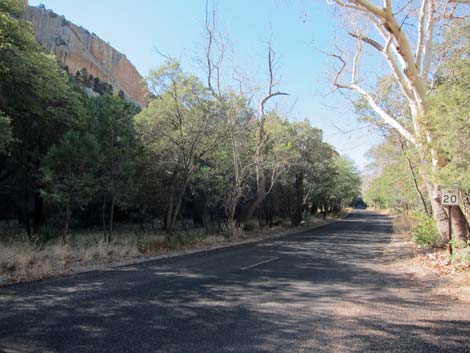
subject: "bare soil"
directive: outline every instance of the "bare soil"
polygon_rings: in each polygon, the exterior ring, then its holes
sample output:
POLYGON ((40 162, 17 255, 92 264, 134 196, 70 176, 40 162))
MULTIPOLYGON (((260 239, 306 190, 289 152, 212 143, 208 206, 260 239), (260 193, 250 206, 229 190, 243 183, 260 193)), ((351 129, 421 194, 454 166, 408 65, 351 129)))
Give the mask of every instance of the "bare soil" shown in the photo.
POLYGON ((466 261, 451 261, 447 250, 442 249, 424 248, 417 248, 415 244, 410 240, 410 235, 405 232, 396 232, 393 236, 392 242, 387 247, 384 253, 384 260, 390 268, 391 271, 404 274, 411 279, 413 279, 436 295, 445 295, 454 300, 458 300, 466 303, 470 303, 470 263, 466 261))

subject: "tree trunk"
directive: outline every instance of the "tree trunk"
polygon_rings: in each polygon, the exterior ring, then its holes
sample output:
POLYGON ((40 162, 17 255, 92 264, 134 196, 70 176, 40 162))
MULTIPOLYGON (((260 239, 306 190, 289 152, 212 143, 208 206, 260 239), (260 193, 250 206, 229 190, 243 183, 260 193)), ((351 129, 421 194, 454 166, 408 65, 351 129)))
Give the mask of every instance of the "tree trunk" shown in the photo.
POLYGON ((187 186, 187 182, 184 182, 182 189, 178 192, 175 193, 171 196, 169 205, 166 212, 164 224, 164 228, 167 234, 171 235, 173 233, 179 211, 181 207, 183 197, 187 186))
POLYGON ((315 216, 316 212, 317 214, 318 207, 315 201, 312 201, 312 203, 311 207, 310 212, 312 216, 315 216))
POLYGON ((66 204, 66 205, 65 224, 62 236, 62 244, 64 245, 66 244, 66 240, 69 229, 70 222, 71 216, 71 209, 70 200, 68 200, 66 204))
POLYGON ((265 220, 268 227, 272 227, 274 222, 273 219, 273 199, 272 194, 267 194, 264 203, 264 210, 263 208, 265 220))
POLYGON ((174 225, 174 221, 176 220, 176 216, 174 216, 176 206, 177 202, 176 200, 177 196, 177 185, 178 171, 174 169, 171 179, 169 189, 169 200, 164 218, 164 223, 163 227, 165 232, 170 235, 173 231, 174 225))
POLYGON ((249 221, 252 217, 256 210, 258 210, 262 204, 266 197, 265 182, 264 169, 262 168, 258 168, 257 166, 256 170, 257 178, 257 190, 256 197, 254 201, 248 210, 246 216, 245 215, 245 220, 249 221))
POLYGON ((419 196, 421 203, 423 207, 424 212, 428 215, 430 215, 430 211, 429 210, 423 194, 419 188, 416 177, 413 167, 409 158, 406 158, 408 163, 408 167, 410 171, 411 176, 413 181, 414 187, 419 196))
POLYGON ((292 224, 295 225, 299 225, 302 221, 302 215, 304 195, 304 190, 303 183, 304 175, 303 171, 300 171, 296 173, 295 178, 295 192, 294 207, 292 220, 292 224))
POLYGON ((234 236, 235 236, 237 225, 235 219, 236 206, 237 202, 234 200, 226 207, 227 225, 227 234, 230 239, 234 236))
POLYGON ((449 235, 449 221, 448 216, 446 212, 442 206, 439 199, 439 194, 438 187, 428 182, 426 185, 431 205, 432 210, 432 214, 436 223, 439 232, 441 237, 441 243, 444 244, 448 241, 449 235))
POLYGON ((103 196, 102 211, 102 222, 103 236, 103 240, 105 241, 107 240, 107 236, 106 231, 107 233, 106 224, 106 198, 107 197, 103 196))
POLYGON ((29 240, 32 240, 32 233, 31 222, 31 218, 28 210, 25 210, 25 224, 28 237, 29 240))
POLYGON ((114 214, 115 202, 114 195, 112 195, 111 198, 110 213, 109 220, 109 224, 107 240, 108 244, 111 240, 113 228, 113 222, 114 214))
POLYGON ((26 229, 28 237, 29 240, 33 239, 32 238, 31 219, 29 203, 29 191, 28 176, 26 176, 24 182, 24 205, 23 210, 26 229))
POLYGON ((171 227, 172 218, 174 205, 174 196, 175 195, 171 194, 169 202, 167 206, 167 207, 164 218, 164 229, 166 233, 170 234, 172 230, 171 227))
POLYGON ((227 234, 229 238, 232 238, 235 234, 237 226, 237 223, 235 219, 236 209, 238 204, 239 198, 239 196, 227 195, 225 201, 225 213, 227 221, 227 234))
POLYGON ((264 166, 264 158, 265 134, 265 126, 266 116, 262 115, 258 132, 258 140, 255 153, 256 184, 257 186, 256 197, 253 203, 250 207, 245 217, 245 220, 249 221, 253 215, 256 210, 260 207, 264 200, 266 196, 266 186, 264 166))
POLYGON ((179 213, 179 211, 181 207, 182 201, 184 194, 186 186, 185 186, 183 190, 177 195, 176 204, 174 208, 173 207, 173 212, 169 229, 169 234, 171 234, 173 232, 177 217, 179 213))
POLYGON ((34 198, 33 219, 33 233, 36 234, 40 233, 42 227, 44 226, 45 222, 44 205, 44 201, 39 192, 38 192, 34 194, 34 198))
POLYGON ((423 194, 420 189, 417 180, 416 174, 414 170, 414 168, 410 159, 406 156, 404 143, 400 135, 397 132, 398 139, 402 152, 402 153, 405 157, 410 174, 411 177, 413 182, 414 187, 419 197, 424 210, 425 214, 430 215, 430 213, 423 194))
POLYGON ((322 215, 323 220, 327 219, 326 218, 328 207, 326 204, 323 204, 320 209, 320 211, 322 215))
POLYGON ((470 228, 465 216, 459 206, 451 206, 452 224, 452 228, 454 235, 455 240, 460 241, 465 241, 470 240, 470 228))

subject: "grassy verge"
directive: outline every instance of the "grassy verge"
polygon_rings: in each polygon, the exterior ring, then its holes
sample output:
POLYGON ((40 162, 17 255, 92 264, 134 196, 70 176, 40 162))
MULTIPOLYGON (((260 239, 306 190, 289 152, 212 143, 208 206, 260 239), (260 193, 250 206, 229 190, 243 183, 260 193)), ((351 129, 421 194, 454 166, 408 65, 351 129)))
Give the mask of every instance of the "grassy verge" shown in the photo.
POLYGON ((346 216, 350 211, 346 210, 338 214, 328 216, 326 220, 310 216, 303 225, 296 227, 281 224, 270 228, 261 228, 255 223, 251 224, 248 230, 242 231, 235 237, 229 239, 223 234, 207 234, 201 229, 196 229, 176 232, 171 238, 158 231, 143 231, 139 228, 122 225, 114 234, 111 242, 104 242, 102 233, 98 231, 79 231, 69 238, 64 246, 59 239, 31 242, 22 237, 15 236, 14 231, 4 232, 0 238, 4 240, 0 244, 0 284, 20 282, 59 276, 96 269, 100 269, 125 262, 139 261, 160 257, 176 255, 190 251, 210 249, 229 245, 233 245, 280 236, 328 223, 335 220, 346 216))

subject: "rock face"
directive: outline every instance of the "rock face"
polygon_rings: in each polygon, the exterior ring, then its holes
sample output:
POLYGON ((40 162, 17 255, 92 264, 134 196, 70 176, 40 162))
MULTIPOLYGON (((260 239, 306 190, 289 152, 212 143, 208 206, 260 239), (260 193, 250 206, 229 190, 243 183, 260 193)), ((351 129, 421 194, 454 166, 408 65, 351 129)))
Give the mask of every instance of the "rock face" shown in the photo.
POLYGON ((37 41, 56 55, 60 64, 73 74, 84 69, 90 74, 112 85, 115 93, 122 91, 125 97, 143 107, 147 104, 148 89, 142 77, 125 55, 119 52, 94 34, 92 34, 85 29, 67 21, 64 17, 44 8, 29 6, 25 15, 28 20, 32 22, 36 35, 37 41))

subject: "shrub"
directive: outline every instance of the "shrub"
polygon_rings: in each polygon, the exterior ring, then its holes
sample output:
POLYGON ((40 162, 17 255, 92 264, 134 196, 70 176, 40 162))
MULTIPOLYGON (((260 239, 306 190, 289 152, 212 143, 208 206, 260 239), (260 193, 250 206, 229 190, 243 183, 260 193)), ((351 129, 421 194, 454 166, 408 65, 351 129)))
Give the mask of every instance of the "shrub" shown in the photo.
POLYGON ((415 242, 417 246, 424 247, 426 246, 431 247, 437 247, 440 243, 440 236, 436 225, 434 219, 430 216, 423 214, 416 214, 415 216, 417 224, 412 230, 412 235, 411 239, 415 242))
POLYGON ((249 221, 244 224, 243 225, 243 230, 246 231, 252 231, 256 229, 256 224, 253 222, 249 221))

